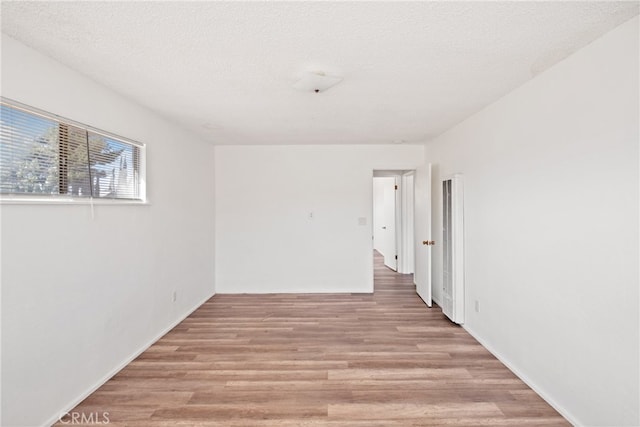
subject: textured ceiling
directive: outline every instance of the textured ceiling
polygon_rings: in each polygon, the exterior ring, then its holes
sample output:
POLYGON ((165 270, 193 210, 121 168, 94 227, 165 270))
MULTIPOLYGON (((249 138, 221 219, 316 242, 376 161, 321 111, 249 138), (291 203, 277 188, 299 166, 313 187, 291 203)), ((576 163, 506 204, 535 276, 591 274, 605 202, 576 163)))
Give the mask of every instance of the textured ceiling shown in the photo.
POLYGON ((609 30, 639 13, 639 2, 201 2, 2 2, 2 31, 192 131, 215 144, 310 144, 415 142, 428 140, 495 100, 609 30), (305 71, 320 71, 345 77, 341 83, 326 92, 317 94, 297 91, 291 87, 305 71))

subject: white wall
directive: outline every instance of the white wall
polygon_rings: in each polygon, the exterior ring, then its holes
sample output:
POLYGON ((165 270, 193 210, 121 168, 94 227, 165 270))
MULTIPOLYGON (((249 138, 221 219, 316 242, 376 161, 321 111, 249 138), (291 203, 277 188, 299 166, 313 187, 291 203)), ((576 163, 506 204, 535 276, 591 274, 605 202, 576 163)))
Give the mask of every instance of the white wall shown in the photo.
POLYGON ((424 147, 420 145, 338 146, 216 146, 216 290, 220 293, 320 292, 373 292, 372 232, 372 169, 413 169, 422 162, 424 147), (366 225, 359 225, 358 218, 366 218, 366 225))
MULTIPOLYGON (((505 361, 576 424, 606 426, 639 425, 639 213, 639 151, 638 20, 637 16, 426 145, 426 158, 434 164, 433 196, 434 212, 433 232, 436 241, 441 240, 441 177, 457 172, 464 173, 465 191, 466 328, 505 361), (480 301, 480 313, 474 311, 474 301, 480 301)), ((436 299, 440 300, 442 246, 435 245, 433 281, 436 299)))
POLYGON ((214 293, 214 258, 213 147, 178 129, 157 116, 52 60, 3 35, 2 42, 2 95, 32 106, 147 144, 148 194, 151 204, 144 206, 96 206, 94 220, 87 205, 1 205, 2 287, 2 426, 39 425, 56 420, 60 411, 66 410, 169 328, 214 293), (170 297, 175 289, 178 293, 174 304, 170 297))

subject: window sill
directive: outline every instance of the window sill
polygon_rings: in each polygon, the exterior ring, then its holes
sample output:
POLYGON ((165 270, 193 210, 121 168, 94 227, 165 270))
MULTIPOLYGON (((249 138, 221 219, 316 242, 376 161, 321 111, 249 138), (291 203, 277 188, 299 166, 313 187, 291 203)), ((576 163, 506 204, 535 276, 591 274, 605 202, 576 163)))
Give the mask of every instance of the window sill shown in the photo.
POLYGON ((128 206, 133 205, 140 205, 147 206, 152 204, 147 200, 135 200, 86 198, 58 197, 28 197, 0 197, 0 205, 78 205, 87 206, 92 205, 96 206, 103 205, 124 205, 128 206))

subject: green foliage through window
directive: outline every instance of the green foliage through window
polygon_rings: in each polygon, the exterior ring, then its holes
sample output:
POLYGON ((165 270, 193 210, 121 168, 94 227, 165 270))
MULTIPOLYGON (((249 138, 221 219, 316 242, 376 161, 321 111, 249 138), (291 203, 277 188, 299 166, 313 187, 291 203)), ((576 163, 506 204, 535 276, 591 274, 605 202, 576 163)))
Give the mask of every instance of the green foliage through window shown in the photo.
POLYGON ((141 147, 137 145, 47 114, 3 100, 0 108, 0 194, 25 195, 38 195, 111 198, 116 199, 141 199, 140 188, 140 167, 141 147))

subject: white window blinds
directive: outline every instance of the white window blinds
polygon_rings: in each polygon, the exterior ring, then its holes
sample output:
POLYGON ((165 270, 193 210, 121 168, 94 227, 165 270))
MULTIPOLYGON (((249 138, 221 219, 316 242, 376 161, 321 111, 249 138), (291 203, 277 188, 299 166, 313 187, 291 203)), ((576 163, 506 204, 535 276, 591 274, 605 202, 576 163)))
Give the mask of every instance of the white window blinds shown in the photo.
POLYGON ((141 145, 26 106, 2 98, 0 117, 0 195, 26 195, 88 197, 137 200, 141 200, 141 145))

